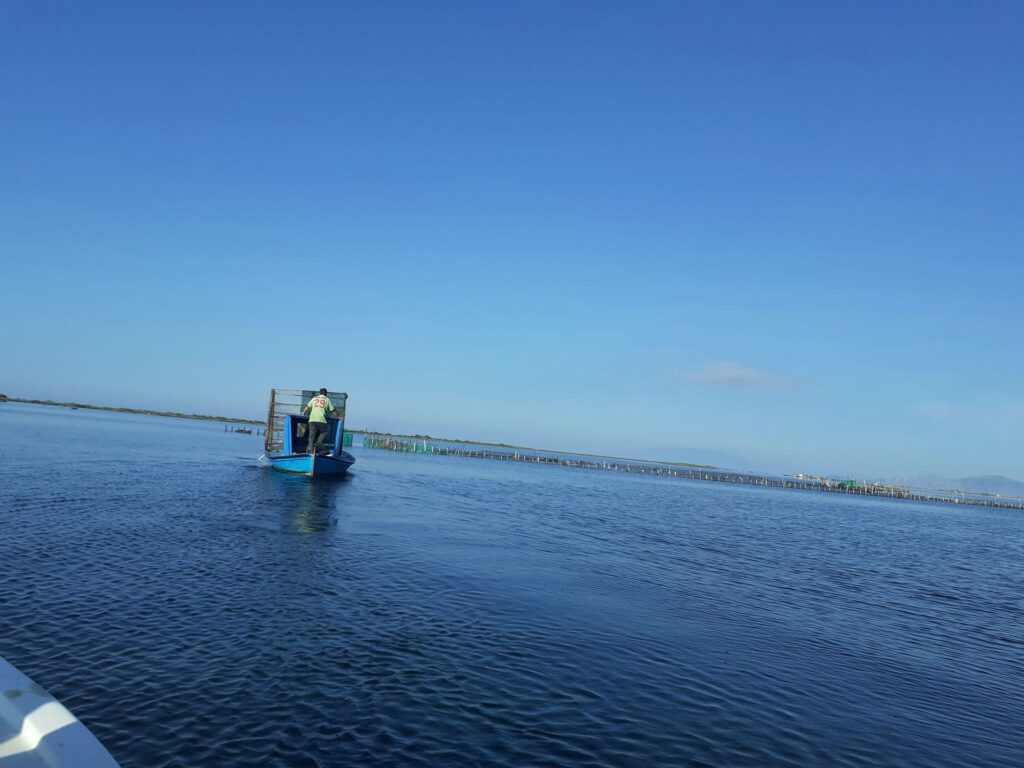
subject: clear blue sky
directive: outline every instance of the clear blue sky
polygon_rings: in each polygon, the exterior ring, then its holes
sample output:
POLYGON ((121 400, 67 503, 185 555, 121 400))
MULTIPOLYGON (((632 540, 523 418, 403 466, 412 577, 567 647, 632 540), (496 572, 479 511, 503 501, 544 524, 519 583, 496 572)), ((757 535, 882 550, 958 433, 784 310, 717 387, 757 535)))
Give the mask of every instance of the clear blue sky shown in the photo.
POLYGON ((925 473, 1024 475, 1024 321, 1024 3, 706 2, 47 3, 5 0, 0 9, 0 393, 258 418, 270 387, 326 387, 350 392, 350 425, 617 454, 686 458, 695 447, 785 469, 885 476, 925 473))

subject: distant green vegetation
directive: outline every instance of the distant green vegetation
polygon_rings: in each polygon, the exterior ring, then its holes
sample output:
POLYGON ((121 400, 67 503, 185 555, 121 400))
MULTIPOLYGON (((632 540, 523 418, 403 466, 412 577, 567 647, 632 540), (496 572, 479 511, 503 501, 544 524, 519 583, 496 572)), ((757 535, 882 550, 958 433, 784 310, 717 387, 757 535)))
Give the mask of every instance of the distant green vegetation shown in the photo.
POLYGON ((40 400, 0 396, 5 401, 51 406, 112 412, 179 418, 209 421, 254 424, 263 424, 262 420, 238 419, 220 416, 214 416, 199 414, 187 414, 183 413, 119 407, 110 407, 72 402, 60 402, 49 400, 40 400))

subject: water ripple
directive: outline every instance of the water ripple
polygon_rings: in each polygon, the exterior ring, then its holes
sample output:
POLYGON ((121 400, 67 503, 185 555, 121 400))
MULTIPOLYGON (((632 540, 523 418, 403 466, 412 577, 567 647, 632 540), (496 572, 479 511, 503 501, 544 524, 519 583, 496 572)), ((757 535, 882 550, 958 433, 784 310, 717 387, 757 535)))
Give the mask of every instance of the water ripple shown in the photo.
MULTIPOLYGON (((352 479, 326 485, 281 476, 238 458, 242 438, 205 424, 73 412, 64 417, 80 466, 57 475, 38 472, 43 458, 1 447, 0 507, 8 534, 0 538, 0 652, 71 706, 124 766, 807 766, 1017 766, 1024 763, 1019 736, 1024 730, 1023 576, 1024 518, 1004 511, 960 510, 562 469, 362 452, 352 479)), ((0 413, 11 433, 32 434, 42 417, 28 407, 0 413)))

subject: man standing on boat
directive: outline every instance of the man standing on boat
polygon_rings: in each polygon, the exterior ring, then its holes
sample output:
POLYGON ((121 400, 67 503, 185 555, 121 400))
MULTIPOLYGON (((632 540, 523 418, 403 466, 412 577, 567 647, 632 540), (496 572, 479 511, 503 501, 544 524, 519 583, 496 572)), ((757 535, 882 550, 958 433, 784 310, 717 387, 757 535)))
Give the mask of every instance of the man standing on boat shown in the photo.
POLYGON ((327 388, 321 388, 318 395, 313 396, 303 409, 303 413, 310 413, 307 430, 308 444, 309 453, 315 454, 328 433, 327 415, 328 411, 335 419, 338 415, 334 405, 327 395, 327 388))

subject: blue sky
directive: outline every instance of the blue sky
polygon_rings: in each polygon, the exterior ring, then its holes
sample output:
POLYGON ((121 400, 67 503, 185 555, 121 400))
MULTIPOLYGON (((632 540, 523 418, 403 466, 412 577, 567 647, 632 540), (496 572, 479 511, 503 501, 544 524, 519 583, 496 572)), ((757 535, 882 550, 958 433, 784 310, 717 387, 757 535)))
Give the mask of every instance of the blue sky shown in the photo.
POLYGON ((1024 477, 1024 370, 1020 300, 1024 277, 1024 6, 1018 3, 682 3, 421 2, 339 3, 30 3, 0 4, 0 391, 10 395, 259 417, 270 386, 345 389, 352 426, 667 459, 727 456, 754 466, 875 476, 996 473, 1024 477))

